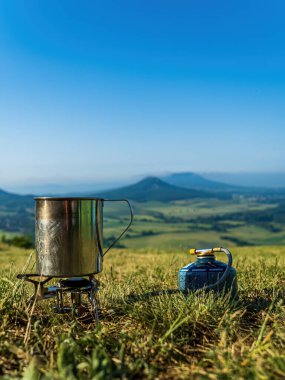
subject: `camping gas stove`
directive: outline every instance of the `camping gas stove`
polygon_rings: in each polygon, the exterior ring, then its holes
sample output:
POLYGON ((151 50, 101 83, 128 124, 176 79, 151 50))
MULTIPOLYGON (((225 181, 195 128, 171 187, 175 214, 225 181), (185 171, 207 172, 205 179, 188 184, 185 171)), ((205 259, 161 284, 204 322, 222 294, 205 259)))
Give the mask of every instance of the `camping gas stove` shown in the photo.
POLYGON ((34 284, 34 293, 30 301, 34 305, 36 301, 52 298, 56 300, 55 311, 60 313, 74 312, 78 315, 82 315, 88 309, 87 304, 82 302, 84 297, 91 305, 95 319, 98 320, 98 304, 96 295, 99 289, 99 282, 94 276, 103 271, 103 257, 121 238, 127 231, 133 222, 133 214, 131 206, 128 200, 107 200, 102 198, 86 197, 40 197, 35 199, 36 203, 35 218, 35 242, 36 264, 36 274, 21 274, 17 277, 34 284), (128 206, 130 217, 128 224, 114 241, 104 251, 103 224, 104 218, 103 207, 105 202, 122 202, 128 206), (46 285, 53 279, 57 279, 56 285, 46 285))
POLYGON ((91 306, 93 316, 98 323, 98 304, 97 293, 99 289, 99 281, 92 274, 87 277, 58 278, 57 285, 45 286, 54 277, 46 277, 35 274, 19 274, 17 278, 22 279, 33 284, 34 286, 34 292, 28 303, 33 304, 38 301, 48 299, 54 298, 56 303, 54 310, 57 313, 61 314, 73 312, 78 316, 83 315, 88 309, 88 305, 83 302, 83 295, 88 300, 91 306), (69 305, 67 302, 69 297, 69 305))

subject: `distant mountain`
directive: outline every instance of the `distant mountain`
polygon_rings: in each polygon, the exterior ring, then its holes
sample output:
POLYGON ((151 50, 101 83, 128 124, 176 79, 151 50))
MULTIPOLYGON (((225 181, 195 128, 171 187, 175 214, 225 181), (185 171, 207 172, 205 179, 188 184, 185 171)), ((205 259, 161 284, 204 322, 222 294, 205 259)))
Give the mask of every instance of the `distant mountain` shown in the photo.
POLYGON ((265 172, 261 173, 203 173, 202 175, 205 179, 213 181, 220 181, 231 185, 238 186, 244 186, 254 188, 265 188, 278 189, 285 188, 285 172, 265 172))
POLYGON ((10 185, 5 187, 8 192, 16 193, 21 195, 30 194, 34 194, 38 196, 65 196, 68 194, 81 194, 89 192, 102 191, 108 189, 113 189, 120 186, 124 186, 129 184, 132 182, 129 178, 128 180, 119 180, 96 182, 83 182, 77 181, 60 184, 36 184, 14 185, 10 185))
POLYGON ((228 191, 241 190, 242 187, 234 185, 227 184, 222 182, 215 181, 207 179, 200 175, 190 172, 183 173, 174 173, 162 178, 166 182, 173 185, 182 187, 187 188, 206 191, 228 191))
POLYGON ((33 196, 23 196, 15 194, 0 190, 0 230, 11 231, 11 232, 16 231, 29 233, 29 234, 33 232, 34 226, 34 203, 33 196))
POLYGON ((165 182, 158 178, 154 177, 148 177, 144 179, 133 185, 128 186, 109 191, 102 192, 98 195, 107 198, 124 198, 139 202, 154 201, 168 201, 185 199, 198 198, 210 198, 215 196, 213 194, 198 190, 188 189, 172 185, 165 182))
POLYGON ((31 195, 25 195, 25 196, 12 193, 8 192, 5 191, 0 189, 0 208, 3 207, 8 207, 14 209, 20 207, 33 207, 33 196, 31 195))

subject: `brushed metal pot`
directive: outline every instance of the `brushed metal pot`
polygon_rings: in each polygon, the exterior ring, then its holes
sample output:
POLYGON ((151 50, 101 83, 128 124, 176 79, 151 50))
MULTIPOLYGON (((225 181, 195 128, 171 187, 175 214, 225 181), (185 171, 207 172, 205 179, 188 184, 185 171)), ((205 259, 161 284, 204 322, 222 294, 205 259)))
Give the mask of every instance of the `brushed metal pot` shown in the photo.
POLYGON ((103 257, 127 231, 132 223, 133 219, 132 209, 128 200, 109 200, 98 198, 67 198, 39 197, 35 198, 36 204, 35 237, 36 259, 36 270, 39 275, 55 277, 73 277, 99 273, 102 269, 103 257), (113 202, 124 202, 128 205, 130 213, 130 222, 120 235, 115 240, 104 252, 103 247, 103 206, 106 201, 113 202))

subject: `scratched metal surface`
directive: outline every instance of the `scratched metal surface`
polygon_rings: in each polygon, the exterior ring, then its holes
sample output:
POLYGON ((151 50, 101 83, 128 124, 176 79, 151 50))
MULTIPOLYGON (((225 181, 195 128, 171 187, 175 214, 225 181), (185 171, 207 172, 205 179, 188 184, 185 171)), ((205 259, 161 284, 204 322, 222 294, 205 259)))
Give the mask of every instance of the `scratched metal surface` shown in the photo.
POLYGON ((36 204, 35 239, 36 253, 37 273, 45 276, 64 277, 80 276, 95 273, 99 273, 102 269, 102 257, 100 253, 100 246, 103 247, 103 221, 102 212, 103 202, 101 201, 72 199, 68 200, 54 200, 38 199, 36 204))

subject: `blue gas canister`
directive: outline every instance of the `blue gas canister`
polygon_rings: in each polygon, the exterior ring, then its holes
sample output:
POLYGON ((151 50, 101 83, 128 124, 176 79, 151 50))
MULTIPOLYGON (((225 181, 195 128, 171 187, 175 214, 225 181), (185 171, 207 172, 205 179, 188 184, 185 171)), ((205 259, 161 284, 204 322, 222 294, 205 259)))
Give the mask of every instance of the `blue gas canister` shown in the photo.
POLYGON ((230 250, 220 247, 219 248, 203 249, 191 249, 190 253, 197 256, 197 260, 194 262, 187 265, 178 271, 178 284, 179 290, 186 293, 192 291, 203 289, 206 291, 212 290, 215 292, 230 292, 233 299, 237 296, 237 284, 236 271, 232 266, 232 256, 230 250), (222 252, 226 254, 228 258, 228 263, 226 264, 215 259, 215 253, 219 253, 222 252))

